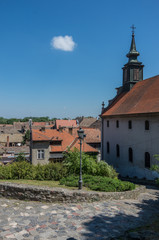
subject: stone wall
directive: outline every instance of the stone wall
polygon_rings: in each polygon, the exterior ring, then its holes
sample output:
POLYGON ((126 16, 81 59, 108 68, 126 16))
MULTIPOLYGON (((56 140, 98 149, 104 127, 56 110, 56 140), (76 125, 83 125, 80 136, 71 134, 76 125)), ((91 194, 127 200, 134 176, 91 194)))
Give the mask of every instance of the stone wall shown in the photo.
POLYGON ((109 200, 132 199, 136 199, 140 193, 145 192, 146 190, 145 186, 140 186, 135 189, 136 190, 121 192, 98 192, 90 191, 72 190, 56 188, 43 187, 27 185, 22 184, 4 183, 0 183, 0 197, 12 198, 16 199, 25 200, 29 200, 45 202, 56 202, 67 203, 88 202, 98 201, 109 200))

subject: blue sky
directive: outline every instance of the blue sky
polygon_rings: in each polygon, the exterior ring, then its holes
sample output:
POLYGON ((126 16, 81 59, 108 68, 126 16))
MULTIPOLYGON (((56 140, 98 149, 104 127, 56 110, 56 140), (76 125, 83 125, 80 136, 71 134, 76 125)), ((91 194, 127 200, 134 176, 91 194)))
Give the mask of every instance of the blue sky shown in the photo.
POLYGON ((144 70, 144 79, 154 76, 159 74, 159 13, 158 15, 159 4, 159 0, 136 0, 132 1, 128 0, 36 0, 0 0, 0 7, 0 101, 1 105, 0 112, 0 116, 6 117, 45 116, 62 118, 67 117, 73 118, 77 116, 99 116, 101 109, 101 104, 103 99, 107 105, 107 100, 113 98, 115 94, 115 88, 122 84, 122 67, 127 61, 126 55, 129 51, 131 40, 131 31, 130 27, 133 23, 136 26, 135 37, 137 49, 140 53, 139 59, 145 65, 144 70), (68 41, 70 45, 62 50, 58 49, 59 45, 51 46, 51 42, 54 37, 63 37, 68 36, 68 41))

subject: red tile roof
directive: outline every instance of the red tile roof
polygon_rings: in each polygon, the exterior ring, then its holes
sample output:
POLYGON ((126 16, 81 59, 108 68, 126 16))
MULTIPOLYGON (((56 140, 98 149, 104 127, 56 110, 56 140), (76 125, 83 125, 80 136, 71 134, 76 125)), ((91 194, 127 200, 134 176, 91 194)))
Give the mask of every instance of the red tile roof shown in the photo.
POLYGON ((56 128, 59 129, 59 126, 64 127, 77 127, 77 123, 76 120, 56 120, 56 128))
POLYGON ((121 115, 136 114, 155 113, 159 113, 159 75, 156 76, 142 81, 141 81, 135 84, 135 85, 129 92, 123 93, 116 97, 112 103, 105 111, 102 115, 102 117, 111 116, 121 115))
MULTIPOLYGON (((85 152, 94 152, 98 153, 98 151, 94 148, 89 145, 85 142, 83 143, 82 144, 82 151, 85 152)), ((76 141, 74 145, 69 149, 74 150, 75 147, 76 149, 80 150, 80 144, 79 140, 77 141, 76 141)))
MULTIPOLYGON (((100 130, 95 128, 91 128, 83 127, 82 129, 84 130, 84 134, 86 134, 85 141, 85 142, 90 143, 100 143, 101 141, 101 132, 100 130)), ((74 128, 76 129, 72 129, 72 134, 74 137, 78 137, 78 133, 76 132, 80 129, 78 128, 74 128)))
POLYGON ((32 140, 35 141, 50 141, 50 138, 44 135, 43 132, 41 132, 38 130, 33 129, 32 132, 32 140))
POLYGON ((46 124, 46 122, 33 122, 32 125, 35 126, 45 126, 46 124))
MULTIPOLYGON (((55 129, 45 129, 45 131, 42 131, 33 129, 32 132, 32 136, 33 142, 36 141, 49 141, 50 143, 50 152, 60 152, 67 151, 68 147, 69 149, 69 146, 72 151, 74 147, 78 149, 79 151, 80 147, 79 144, 79 140, 75 137, 71 135, 65 131, 59 131, 55 129), (51 145, 52 140, 53 141, 61 141, 61 145, 51 145)), ((84 144, 84 152, 98 152, 98 151, 85 143, 84 144)))
POLYGON ((87 118, 83 118, 83 119, 80 123, 80 127, 83 127, 81 128, 86 127, 90 127, 90 124, 91 126, 94 122, 95 124, 95 122, 97 119, 98 118, 89 117, 87 118))

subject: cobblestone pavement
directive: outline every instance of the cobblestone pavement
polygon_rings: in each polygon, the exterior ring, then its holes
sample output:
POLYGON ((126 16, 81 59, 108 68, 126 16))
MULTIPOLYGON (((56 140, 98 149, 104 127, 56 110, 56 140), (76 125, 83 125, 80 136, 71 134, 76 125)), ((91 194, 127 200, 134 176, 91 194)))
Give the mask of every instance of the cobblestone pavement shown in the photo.
POLYGON ((103 202, 86 203, 78 204, 58 204, 22 201, 16 200, 9 200, 4 198, 0 198, 0 240, 4 239, 21 240, 21 239, 38 240, 54 239, 63 240, 99 240, 116 238, 121 235, 126 231, 133 228, 144 225, 146 223, 151 221, 159 212, 159 190, 149 189, 146 193, 140 194, 138 200, 111 200, 103 202))

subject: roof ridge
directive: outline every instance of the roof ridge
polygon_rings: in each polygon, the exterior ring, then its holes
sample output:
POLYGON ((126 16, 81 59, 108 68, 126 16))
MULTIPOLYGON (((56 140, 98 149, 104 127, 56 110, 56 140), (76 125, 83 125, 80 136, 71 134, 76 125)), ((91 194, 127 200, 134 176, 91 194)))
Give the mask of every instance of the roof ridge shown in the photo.
POLYGON ((71 142, 69 146, 68 145, 64 151, 68 148, 72 148, 75 143, 77 142, 78 138, 79 137, 75 137, 73 141, 71 142))

